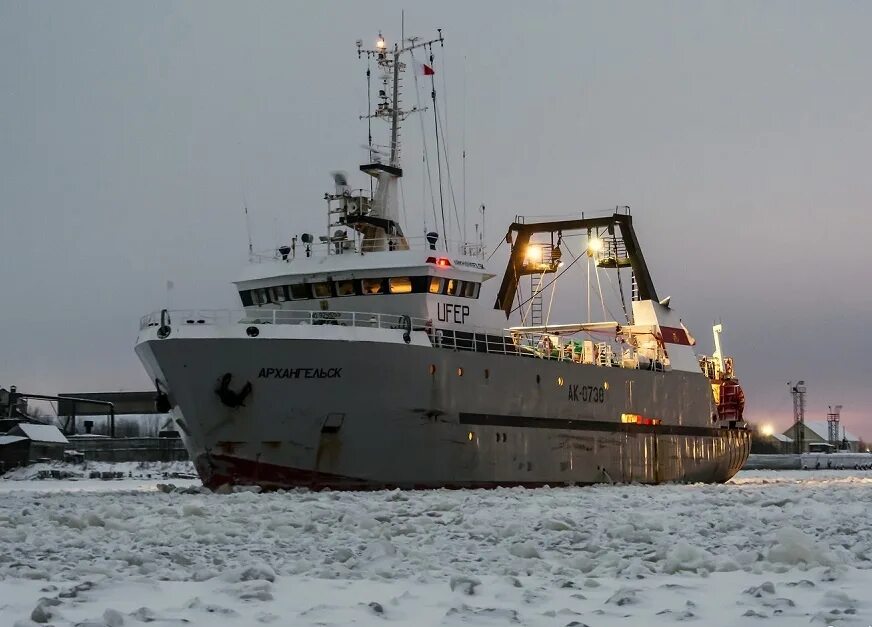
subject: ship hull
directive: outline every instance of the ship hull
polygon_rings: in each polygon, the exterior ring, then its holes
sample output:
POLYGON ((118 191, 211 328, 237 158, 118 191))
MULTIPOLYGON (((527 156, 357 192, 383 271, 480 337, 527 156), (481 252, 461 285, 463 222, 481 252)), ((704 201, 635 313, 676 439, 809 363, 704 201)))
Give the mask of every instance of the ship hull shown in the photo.
POLYGON ((136 347, 149 374, 169 388, 175 421, 205 486, 258 485, 268 489, 301 487, 351 489, 585 485, 596 483, 724 482, 732 477, 746 461, 751 441, 746 430, 714 428, 709 383, 700 373, 654 372, 576 364, 536 358, 452 350, 392 342, 334 341, 325 338, 263 340, 233 337, 144 339, 136 347), (247 382, 252 389, 237 408, 228 406, 216 391, 229 372, 229 392, 239 393, 247 382), (658 425, 622 424, 624 412, 661 419, 658 425))

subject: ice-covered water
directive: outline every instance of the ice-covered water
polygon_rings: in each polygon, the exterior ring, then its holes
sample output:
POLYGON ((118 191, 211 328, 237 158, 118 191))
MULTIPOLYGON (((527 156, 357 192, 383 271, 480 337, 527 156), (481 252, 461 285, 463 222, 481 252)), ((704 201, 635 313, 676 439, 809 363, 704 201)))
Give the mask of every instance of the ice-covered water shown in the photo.
POLYGON ((872 625, 872 472, 744 472, 728 485, 615 486, 530 490, 339 493, 205 494, 159 491, 154 480, 134 479, 112 482, 0 481, 0 625, 32 625, 35 619, 55 625, 253 625, 502 624, 607 626, 621 624, 670 625, 688 620, 707 625, 872 625), (43 484, 41 491, 16 489, 27 482, 43 484))

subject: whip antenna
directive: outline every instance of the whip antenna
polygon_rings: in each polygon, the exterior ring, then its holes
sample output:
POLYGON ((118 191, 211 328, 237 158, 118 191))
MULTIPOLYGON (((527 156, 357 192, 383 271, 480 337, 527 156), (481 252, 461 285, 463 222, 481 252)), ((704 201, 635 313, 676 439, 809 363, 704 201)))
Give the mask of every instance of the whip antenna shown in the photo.
POLYGON ((248 241, 248 249, 250 257, 253 253, 253 247, 249 214, 247 206, 247 201, 246 203, 244 199, 244 211, 248 241))
MULTIPOLYGON (((243 161, 240 156, 239 165, 240 182, 243 204, 244 214, 248 243, 248 249, 250 261, 253 253, 253 246, 249 213, 247 205, 246 184, 243 161)), ((241 148, 241 140, 238 144, 241 148)))

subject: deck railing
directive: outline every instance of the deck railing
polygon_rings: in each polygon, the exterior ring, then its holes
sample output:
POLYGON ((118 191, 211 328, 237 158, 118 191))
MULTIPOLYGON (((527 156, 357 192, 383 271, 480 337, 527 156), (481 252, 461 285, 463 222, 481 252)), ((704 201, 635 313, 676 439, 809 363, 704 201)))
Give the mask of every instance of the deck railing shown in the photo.
POLYGON ((382 251, 419 250, 431 250, 434 255, 448 254, 482 258, 486 252, 482 243, 440 239, 433 245, 425 236, 395 237, 358 239, 334 238, 305 244, 298 240, 290 244, 270 250, 252 252, 249 259, 255 263, 274 261, 290 262, 295 259, 320 258, 330 255, 349 255, 382 251))
POLYGON ((520 333, 516 331, 473 328, 464 331, 434 328, 431 321, 420 317, 372 312, 286 310, 278 309, 261 309, 254 312, 241 309, 224 309, 220 310, 164 310, 148 314, 140 319, 140 330, 152 327, 183 325, 209 325, 213 326, 274 324, 307 325, 323 325, 417 331, 426 331, 434 348, 516 356, 630 369, 664 370, 664 364, 660 361, 641 360, 636 352, 615 353, 608 342, 600 342, 584 348, 581 342, 567 340, 543 333, 520 333))
POLYGON ((369 312, 321 311, 266 309, 259 310, 255 313, 241 309, 232 310, 177 310, 153 312, 140 319, 140 330, 150 327, 160 327, 163 321, 169 325, 222 325, 243 324, 247 325, 266 324, 315 325, 337 325, 341 326, 392 329, 399 329, 424 330, 429 322, 425 319, 403 315, 369 312))
POLYGON ((459 331, 436 329, 430 333, 433 346, 439 348, 510 355, 626 369, 664 370, 664 362, 643 359, 634 351, 627 349, 620 353, 613 350, 611 344, 604 342, 597 342, 585 348, 582 342, 556 337, 550 334, 540 333, 521 333, 507 330, 503 332, 479 330, 471 331, 459 331))

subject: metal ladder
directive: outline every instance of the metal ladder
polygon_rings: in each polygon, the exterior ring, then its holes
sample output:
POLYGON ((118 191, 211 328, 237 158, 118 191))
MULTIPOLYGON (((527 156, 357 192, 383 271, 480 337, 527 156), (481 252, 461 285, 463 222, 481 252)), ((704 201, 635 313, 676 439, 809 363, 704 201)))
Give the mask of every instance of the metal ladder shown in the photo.
MULTIPOLYGON (((529 313, 531 326, 540 326, 545 324, 543 313, 543 294, 546 283, 546 277, 544 272, 530 274, 531 284, 531 299, 529 313)), ((546 265, 550 264, 552 260, 551 249, 549 246, 542 246, 542 264, 546 265)))
POLYGON ((531 326, 541 326, 543 323, 543 299, 541 287, 544 283, 544 274, 540 273, 530 274, 531 284, 531 299, 529 313, 531 326))

